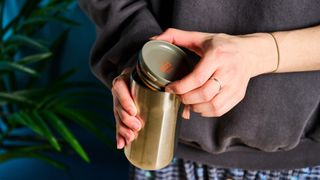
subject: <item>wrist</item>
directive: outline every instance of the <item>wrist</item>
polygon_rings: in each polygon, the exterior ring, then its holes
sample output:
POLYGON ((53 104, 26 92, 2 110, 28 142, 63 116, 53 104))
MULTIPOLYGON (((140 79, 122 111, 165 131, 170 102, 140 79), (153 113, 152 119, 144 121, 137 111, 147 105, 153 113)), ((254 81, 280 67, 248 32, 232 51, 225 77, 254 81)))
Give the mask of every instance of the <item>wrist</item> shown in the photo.
POLYGON ((277 68, 278 54, 276 45, 273 38, 270 34, 266 33, 253 33, 255 34, 250 34, 243 36, 246 40, 245 39, 246 43, 243 48, 244 48, 248 55, 248 61, 250 62, 251 66, 251 77, 254 77, 259 75, 268 73, 272 72, 277 68))

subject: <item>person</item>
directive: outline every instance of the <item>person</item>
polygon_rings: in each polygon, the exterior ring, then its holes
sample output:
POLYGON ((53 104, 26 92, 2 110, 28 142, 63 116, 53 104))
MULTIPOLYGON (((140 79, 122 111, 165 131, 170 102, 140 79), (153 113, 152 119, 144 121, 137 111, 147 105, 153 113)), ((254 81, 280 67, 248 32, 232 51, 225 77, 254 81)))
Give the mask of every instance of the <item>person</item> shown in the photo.
POLYGON ((133 141, 143 127, 137 116, 137 111, 128 88, 128 75, 137 60, 137 55, 143 44, 151 39, 163 40, 188 49, 198 55, 199 59, 189 57, 188 61, 198 61, 192 72, 183 78, 168 85, 165 91, 179 95, 185 107, 182 119, 189 119, 181 122, 178 148, 173 162, 166 168, 155 171, 147 171, 132 167, 130 176, 135 179, 253 179, 320 179, 320 156, 317 155, 320 150, 320 20, 320 2, 315 0, 304 1, 294 0, 273 1, 265 0, 258 1, 252 0, 237 1, 233 0, 177 0, 173 1, 147 0, 102 0, 98 1, 78 0, 79 4, 97 26, 97 38, 91 54, 91 68, 95 75, 112 90, 117 133, 116 131, 117 148, 121 149, 127 144, 133 141))

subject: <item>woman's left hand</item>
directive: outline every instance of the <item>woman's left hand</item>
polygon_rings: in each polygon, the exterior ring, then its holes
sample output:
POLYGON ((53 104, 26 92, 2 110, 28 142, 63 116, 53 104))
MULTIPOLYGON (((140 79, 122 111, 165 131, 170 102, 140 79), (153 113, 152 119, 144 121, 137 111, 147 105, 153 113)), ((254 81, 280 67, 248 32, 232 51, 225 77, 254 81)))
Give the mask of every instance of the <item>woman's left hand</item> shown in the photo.
MULTIPOLYGON (((205 117, 217 117, 221 116, 230 110, 244 98, 249 80, 253 77, 263 73, 271 72, 276 68, 277 62, 277 54, 274 42, 270 34, 264 33, 259 33, 241 36, 235 36, 224 34, 216 34, 197 32, 184 31, 176 29, 168 29, 162 34, 151 39, 164 40, 179 46, 184 47, 194 52, 199 55, 201 59, 192 72, 182 79, 174 82, 170 84, 166 87, 166 91, 180 95, 183 104, 190 106, 193 111, 199 113, 205 117)), ((188 118, 185 112, 184 118, 188 118)))

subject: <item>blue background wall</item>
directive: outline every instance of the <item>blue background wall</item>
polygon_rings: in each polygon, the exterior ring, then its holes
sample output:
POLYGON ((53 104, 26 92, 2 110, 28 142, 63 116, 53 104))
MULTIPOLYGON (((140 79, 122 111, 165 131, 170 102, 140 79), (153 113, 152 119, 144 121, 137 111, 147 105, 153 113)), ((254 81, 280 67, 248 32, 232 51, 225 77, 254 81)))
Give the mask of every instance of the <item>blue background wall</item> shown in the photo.
MULTIPOLYGON (((57 179, 61 180, 68 179, 128 179, 128 163, 124 156, 122 151, 113 151, 97 140, 87 132, 80 129, 75 129, 75 135, 80 138, 80 142, 83 144, 91 159, 91 164, 84 163, 77 155, 58 155, 57 158, 69 166, 70 168, 67 172, 55 168, 41 161, 32 159, 18 159, 0 164, 0 180, 40 179, 53 180, 57 179)), ((75 27, 71 29, 70 33, 65 45, 62 49, 62 53, 57 66, 56 72, 62 72, 72 67, 79 67, 79 71, 74 78, 84 80, 100 83, 92 74, 89 69, 88 62, 90 49, 95 39, 95 30, 94 26, 86 16, 75 3, 73 7, 74 11, 71 11, 69 15, 70 16, 81 24, 79 27, 75 27)), ((15 16, 19 9, 23 4, 24 0, 7 0, 5 18, 8 20, 15 16)), ((48 36, 54 35, 58 27, 52 25, 44 29, 44 33, 48 36)), ((113 118, 111 110, 106 108, 106 113, 108 116, 107 120, 113 123, 113 118)), ((112 102, 112 99, 106 99, 106 101, 112 102)), ((105 93, 109 93, 107 89, 105 93)))

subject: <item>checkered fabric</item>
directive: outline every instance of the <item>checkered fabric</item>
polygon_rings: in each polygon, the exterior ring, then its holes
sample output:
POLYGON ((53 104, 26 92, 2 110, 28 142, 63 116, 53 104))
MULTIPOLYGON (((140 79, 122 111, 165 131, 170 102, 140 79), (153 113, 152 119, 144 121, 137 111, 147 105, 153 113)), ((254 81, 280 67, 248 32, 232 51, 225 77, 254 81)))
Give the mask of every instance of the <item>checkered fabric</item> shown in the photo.
POLYGON ((172 163, 168 166, 160 170, 154 171, 150 171, 144 170, 130 166, 130 179, 139 180, 208 180, 224 180, 228 179, 237 180, 295 180, 320 180, 320 166, 311 167, 299 169, 276 171, 271 171, 267 170, 259 171, 236 169, 232 169, 216 168, 180 159, 174 159, 172 163))

